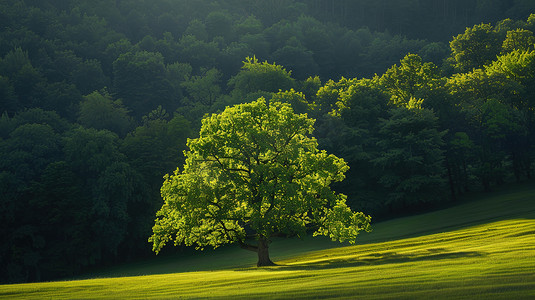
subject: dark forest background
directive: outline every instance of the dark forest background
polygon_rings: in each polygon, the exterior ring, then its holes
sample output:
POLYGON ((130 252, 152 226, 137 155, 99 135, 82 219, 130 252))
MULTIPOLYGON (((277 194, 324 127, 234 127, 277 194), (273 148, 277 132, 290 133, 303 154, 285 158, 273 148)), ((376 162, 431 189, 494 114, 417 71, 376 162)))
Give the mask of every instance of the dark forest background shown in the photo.
POLYGON ((346 179, 334 188, 348 195, 351 208, 372 215, 375 220, 423 210, 452 202, 467 191, 490 190, 496 185, 531 178, 535 153, 535 36, 535 2, 530 0, 246 0, 115 0, 3 0, 0 9, 0 282, 40 281, 72 276, 92 267, 117 263, 151 255, 150 236, 156 210, 161 206, 160 190, 163 175, 181 167, 186 140, 197 135, 204 114, 221 111, 224 107, 265 97, 291 103, 296 111, 316 118, 315 134, 322 148, 345 159, 351 167, 346 179))

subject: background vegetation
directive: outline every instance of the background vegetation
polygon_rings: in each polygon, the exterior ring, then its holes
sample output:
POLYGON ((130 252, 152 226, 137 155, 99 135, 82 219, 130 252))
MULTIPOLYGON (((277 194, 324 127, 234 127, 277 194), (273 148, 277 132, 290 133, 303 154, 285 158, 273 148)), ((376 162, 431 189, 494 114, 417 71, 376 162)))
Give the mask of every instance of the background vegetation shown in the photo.
POLYGON ((112 264, 150 254, 148 239, 156 210, 162 204, 159 192, 164 176, 182 163, 186 139, 198 132, 203 114, 220 111, 226 106, 255 100, 261 96, 289 102, 297 112, 304 112, 316 119, 315 134, 321 148, 344 158, 351 168, 345 181, 334 188, 348 195, 348 205, 379 219, 428 208, 453 200, 469 190, 490 190, 508 181, 520 181, 532 177, 535 139, 535 45, 535 2, 527 0, 411 1, 313 1, 281 0, 259 1, 218 1, 144 0, 100 1, 7 0, 0 3, 0 223, 0 283, 48 280, 72 275, 93 266, 112 264))

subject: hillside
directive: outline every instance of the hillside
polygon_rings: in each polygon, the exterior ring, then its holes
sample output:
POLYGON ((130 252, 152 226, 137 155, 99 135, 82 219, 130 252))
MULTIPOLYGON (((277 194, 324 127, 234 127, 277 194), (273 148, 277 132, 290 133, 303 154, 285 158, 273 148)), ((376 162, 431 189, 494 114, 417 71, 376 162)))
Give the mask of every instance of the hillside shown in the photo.
MULTIPOLYGON (((468 191, 490 191, 505 183, 519 182, 533 178, 535 151, 535 0, 359 0, 345 1, 323 0, 126 0, 4 0, 0 2, 0 225, 0 284, 50 281, 82 275, 85 271, 139 260, 154 255, 146 239, 154 234, 155 216, 163 204, 161 190, 164 176, 184 167, 187 141, 199 137, 202 122, 211 115, 262 99, 291 105, 294 112, 316 120, 307 135, 317 140, 318 148, 343 159, 349 167, 342 182, 333 182, 332 189, 347 196, 347 205, 356 212, 372 216, 375 220, 398 217, 454 202, 468 191)), ((182 270, 196 270, 194 264, 182 270)), ((239 257, 239 264, 249 262, 239 257)))
POLYGON ((320 239, 290 240, 274 241, 272 248, 273 258, 280 266, 260 269, 253 267, 254 258, 244 251, 232 248, 227 248, 204 255, 171 259, 166 257, 143 264, 129 265, 90 275, 96 279, 0 286, 0 298, 19 299, 57 299, 120 298, 140 299, 227 297, 238 298, 306 298, 357 297, 388 299, 393 298, 437 298, 526 299, 535 297, 535 205, 535 186, 531 183, 501 189, 490 195, 482 194, 459 205, 434 212, 377 223, 372 234, 362 235, 357 246, 343 246, 320 239))

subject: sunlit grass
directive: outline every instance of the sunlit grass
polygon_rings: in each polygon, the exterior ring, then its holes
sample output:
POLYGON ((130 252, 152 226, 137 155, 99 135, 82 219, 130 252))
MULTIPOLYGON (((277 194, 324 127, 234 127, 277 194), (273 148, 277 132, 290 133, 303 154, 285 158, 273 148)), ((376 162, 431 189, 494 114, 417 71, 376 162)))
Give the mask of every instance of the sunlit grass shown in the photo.
MULTIPOLYGON (((230 248, 186 261, 163 259, 178 269, 193 270, 198 266, 198 271, 140 276, 0 286, 0 297, 12 299, 83 299, 106 298, 114 299, 177 298, 327 298, 331 297, 385 299, 395 298, 502 299, 535 299, 535 187, 521 187, 447 209, 423 215, 393 220, 376 224, 374 233, 362 236, 360 245, 339 247, 322 239, 288 240, 277 241, 270 250, 280 266, 258 269, 253 266, 255 256, 239 249, 230 248)), ((160 273, 157 260, 153 263, 133 265, 94 275, 103 276, 146 274, 160 273)))

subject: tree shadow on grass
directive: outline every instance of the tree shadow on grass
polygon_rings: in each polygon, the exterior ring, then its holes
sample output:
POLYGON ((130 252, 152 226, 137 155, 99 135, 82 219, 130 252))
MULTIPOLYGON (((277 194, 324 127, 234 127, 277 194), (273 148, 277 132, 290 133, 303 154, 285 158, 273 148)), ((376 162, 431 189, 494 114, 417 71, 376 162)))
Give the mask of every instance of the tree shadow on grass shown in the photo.
POLYGON ((487 255, 482 252, 467 251, 461 252, 448 252, 445 249, 437 248, 435 249, 428 249, 427 252, 421 252, 408 254, 404 253, 402 254, 394 252, 384 252, 370 253, 360 256, 355 255, 354 257, 348 258, 331 258, 327 257, 311 262, 288 264, 281 264, 276 267, 268 269, 275 271, 280 270, 316 270, 342 268, 362 266, 367 266, 404 263, 413 262, 438 260, 464 258, 469 257, 482 257, 487 255))

